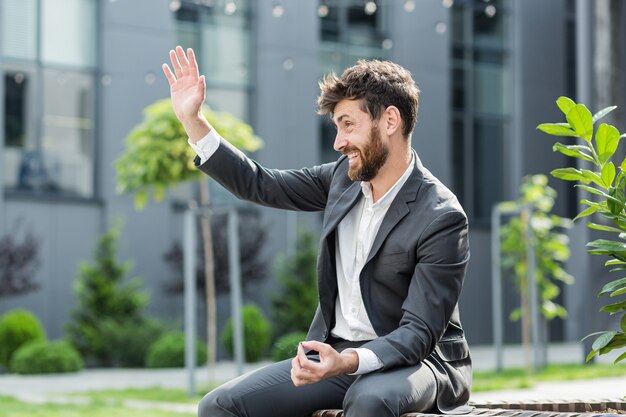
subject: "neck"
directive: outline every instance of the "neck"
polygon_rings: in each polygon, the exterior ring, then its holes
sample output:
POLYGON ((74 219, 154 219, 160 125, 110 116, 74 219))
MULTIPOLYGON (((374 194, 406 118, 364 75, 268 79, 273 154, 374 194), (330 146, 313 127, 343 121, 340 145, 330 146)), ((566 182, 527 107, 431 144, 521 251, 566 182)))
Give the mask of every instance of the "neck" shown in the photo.
POLYGON ((410 147, 407 146, 404 150, 397 152, 390 152, 389 156, 385 164, 381 168, 375 178, 370 181, 372 192, 373 201, 376 202, 389 191, 389 190, 405 172, 412 160, 412 155, 410 147))

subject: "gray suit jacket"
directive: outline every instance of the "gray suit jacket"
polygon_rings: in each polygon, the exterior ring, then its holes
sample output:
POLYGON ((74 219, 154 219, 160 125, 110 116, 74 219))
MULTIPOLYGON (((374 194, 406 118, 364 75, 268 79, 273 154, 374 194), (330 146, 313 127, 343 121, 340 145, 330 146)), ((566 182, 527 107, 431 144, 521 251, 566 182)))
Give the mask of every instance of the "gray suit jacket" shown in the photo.
MULTIPOLYGON (((458 302, 469 256, 468 221, 455 196, 424 167, 414 151, 415 169, 392 203, 382 223, 360 276, 361 293, 368 316, 378 337, 362 346, 373 351, 385 365, 379 372, 398 367, 425 363, 433 370, 438 382, 438 406, 441 412, 453 414, 469 412, 467 405, 471 383, 471 359, 459 317, 458 302)), ((317 269, 320 302, 308 334, 308 340, 326 341, 334 324, 334 309, 337 290, 335 259, 335 234, 339 223, 362 196, 360 185, 347 177, 348 161, 343 155, 334 163, 297 170, 272 170, 264 168, 222 139, 217 152, 199 168, 238 197, 270 207, 304 211, 324 211, 317 269)))

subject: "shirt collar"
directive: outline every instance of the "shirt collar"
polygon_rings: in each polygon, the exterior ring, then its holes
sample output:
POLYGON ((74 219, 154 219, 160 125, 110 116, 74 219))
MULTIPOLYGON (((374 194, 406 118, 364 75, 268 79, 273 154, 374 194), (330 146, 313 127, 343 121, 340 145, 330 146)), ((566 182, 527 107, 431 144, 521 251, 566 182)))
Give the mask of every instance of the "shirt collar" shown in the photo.
POLYGON ((375 208, 385 206, 389 206, 399 191, 408 179, 414 168, 414 157, 412 154, 411 162, 401 177, 396 182, 376 203, 372 204, 373 198, 372 196, 371 183, 367 181, 363 181, 360 183, 363 194, 366 199, 366 204, 367 204, 375 208))

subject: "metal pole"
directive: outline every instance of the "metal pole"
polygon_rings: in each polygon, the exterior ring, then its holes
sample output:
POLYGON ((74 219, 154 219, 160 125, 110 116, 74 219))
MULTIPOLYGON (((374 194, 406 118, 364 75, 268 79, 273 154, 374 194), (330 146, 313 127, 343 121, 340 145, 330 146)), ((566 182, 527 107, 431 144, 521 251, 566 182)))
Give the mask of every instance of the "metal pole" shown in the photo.
POLYGON ((195 379, 196 357, 195 349, 196 343, 196 284, 195 275, 196 253, 195 230, 194 223, 196 212, 195 208, 191 207, 185 211, 184 218, 184 230, 183 234, 184 242, 183 246, 184 254, 184 313, 185 343, 185 366, 188 377, 188 394, 190 397, 195 395, 196 391, 195 386, 195 379))
POLYGON ((496 356, 496 369, 499 371, 503 369, 503 331, 502 308, 502 288, 501 265, 500 259, 501 253, 500 243, 501 223, 500 219, 501 213, 499 205, 496 204, 492 209, 491 226, 491 236, 492 280, 492 312, 493 334, 494 348, 496 356))
POLYGON ((238 214, 236 208, 231 208, 228 212, 228 230, 229 264, 229 275, 231 291, 230 293, 231 299, 231 314, 233 322, 234 338, 234 347, 235 359, 237 367, 238 375, 243 374, 244 370, 245 357, 244 352, 244 338, 242 316, 242 296, 241 285, 240 250, 238 230, 238 214))
MULTIPOLYGON (((593 40, 593 9, 591 0, 576 0, 576 81, 577 102, 585 104, 593 109, 593 50, 592 46, 593 40)), ((569 263, 571 271, 576 271, 575 275, 580 283, 578 296, 576 302, 576 312, 578 317, 576 329, 578 339, 582 338, 589 330, 591 318, 596 313, 591 304, 586 301, 591 291, 590 272, 590 261, 585 249, 590 233, 584 222, 575 222, 570 234, 571 238, 572 255, 569 263)), ((584 349, 581 361, 585 363, 586 354, 591 351, 592 339, 586 339, 583 343, 584 349)), ((587 168, 590 164, 582 160, 578 160, 578 169, 587 168)), ((584 192, 578 188, 576 201, 580 201, 584 197, 584 192)), ((576 209, 581 210, 583 206, 580 203, 576 209)))
MULTIPOLYGON (((6 141, 5 134, 5 123, 4 119, 5 109, 5 79, 4 70, 0 65, 0 237, 4 234, 5 221, 4 178, 4 170, 6 165, 4 160, 5 156, 5 145, 6 141)), ((0 62, 3 60, 4 56, 2 31, 0 31, 0 62)), ((4 22, 4 2, 0 2, 0 22, 4 22)))
POLYGON ((536 263, 534 247, 534 235, 532 229, 532 208, 526 207, 522 210, 526 213, 523 217, 527 219, 526 230, 527 275, 529 300, 531 320, 531 333, 533 348, 533 367, 535 372, 539 371, 541 367, 540 360, 541 355, 540 340, 540 329, 539 316, 538 295, 536 277, 536 263))

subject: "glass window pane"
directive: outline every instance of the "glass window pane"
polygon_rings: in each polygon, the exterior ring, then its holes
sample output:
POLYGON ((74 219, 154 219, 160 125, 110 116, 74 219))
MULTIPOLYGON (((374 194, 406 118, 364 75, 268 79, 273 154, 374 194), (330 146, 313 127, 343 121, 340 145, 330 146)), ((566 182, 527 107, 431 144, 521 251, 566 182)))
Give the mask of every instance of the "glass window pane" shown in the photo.
POLYGON ((466 152, 465 147, 465 143, 464 124, 462 119, 456 119, 453 121, 452 138, 452 157, 453 179, 453 191, 457 196, 462 205, 465 203, 465 195, 464 191, 465 183, 465 156, 466 152))
POLYGON ((6 57, 29 60, 35 60, 37 51, 37 0, 3 0, 0 2, 2 21, 1 20, 2 40, 2 49, 4 57, 6 57))
POLYGON ((2 165, 4 186, 10 188, 17 188, 27 180, 25 176, 28 163, 23 159, 24 153, 37 149, 35 129, 37 125, 34 120, 32 108, 35 101, 35 80, 31 73, 26 71, 6 69, 3 82, 5 90, 4 105, 4 132, 5 136, 4 151, 4 159, 2 165))
POLYGON ((487 4, 478 6, 474 13, 474 42, 477 46, 502 48, 505 46, 506 32, 506 23, 508 19, 502 7, 498 8, 495 4, 487 4))
POLYGON ((509 110, 509 96, 510 91, 504 58, 502 52, 481 52, 475 52, 474 73, 474 104, 476 113, 501 115, 508 114, 509 110))
POLYGON ((480 120, 475 122, 474 127, 474 163, 473 167, 474 173, 474 215, 477 220, 482 221, 488 221, 490 217, 493 204, 503 199, 503 150, 504 128, 502 123, 489 122, 480 120))
POLYGON ((94 81, 93 76, 79 73, 73 73, 54 70, 44 70, 44 93, 42 129, 42 153, 48 174, 57 191, 87 197, 93 196, 93 176, 94 168, 93 164, 94 126, 94 81))
POLYGON ((248 85, 249 80, 249 31, 245 24, 244 16, 217 16, 211 16, 209 24, 204 25, 202 29, 203 57, 202 68, 206 68, 207 80, 208 84, 221 83, 240 86, 248 85))
POLYGON ((95 66, 96 12, 96 5, 95 0, 41 0, 42 8, 42 31, 41 35, 42 51, 42 60, 47 63, 53 63, 83 66, 95 66))

